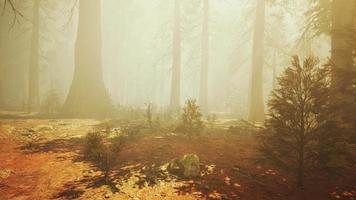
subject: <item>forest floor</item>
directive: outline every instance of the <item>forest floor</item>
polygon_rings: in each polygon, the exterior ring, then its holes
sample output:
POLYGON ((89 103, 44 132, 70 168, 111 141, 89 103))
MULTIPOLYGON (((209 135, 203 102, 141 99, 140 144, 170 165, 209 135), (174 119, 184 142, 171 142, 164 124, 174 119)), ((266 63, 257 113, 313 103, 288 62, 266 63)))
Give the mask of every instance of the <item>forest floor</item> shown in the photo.
POLYGON ((0 119, 0 200, 11 199, 26 199, 31 200, 42 199, 112 199, 153 200, 168 199, 174 200, 185 199, 239 199, 243 200, 296 199, 324 200, 329 199, 356 199, 356 174, 353 170, 341 174, 327 175, 322 172, 313 173, 313 179, 306 179, 304 190, 295 189, 294 179, 292 174, 275 169, 265 161, 259 152, 258 138, 252 133, 233 133, 210 134, 209 136, 189 138, 168 132, 164 132, 145 134, 126 144, 124 149, 118 154, 119 162, 110 175, 112 182, 119 191, 115 191, 104 183, 103 173, 84 157, 83 150, 85 135, 102 122, 94 120, 72 119, 57 119, 53 120, 37 119, 0 119), (183 180, 170 175, 166 171, 167 163, 173 159, 189 153, 193 153, 199 155, 201 162, 201 177, 190 180, 183 180))

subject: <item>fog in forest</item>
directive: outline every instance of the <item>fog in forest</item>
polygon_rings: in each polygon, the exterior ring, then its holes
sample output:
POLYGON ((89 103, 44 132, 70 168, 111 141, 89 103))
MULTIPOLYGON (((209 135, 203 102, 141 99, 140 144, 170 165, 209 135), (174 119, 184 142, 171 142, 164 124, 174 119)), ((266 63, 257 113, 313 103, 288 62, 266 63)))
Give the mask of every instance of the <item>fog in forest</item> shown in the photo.
MULTIPOLYGON (((84 20, 87 26, 91 26, 90 31, 101 33, 101 43, 95 42, 88 38, 83 48, 96 50, 101 53, 101 64, 103 80, 111 101, 115 105, 143 107, 146 103, 152 103, 160 107, 166 107, 170 105, 172 74, 175 22, 175 1, 155 0, 149 1, 137 0, 129 1, 107 0, 101 2, 100 15, 88 15, 84 20), (89 25, 95 16, 100 18, 101 25, 89 25)), ((182 105, 187 98, 199 99, 200 84, 203 59, 207 59, 207 79, 206 83, 208 108, 210 112, 230 113, 241 118, 246 118, 251 101, 249 95, 253 86, 251 82, 252 71, 253 39, 256 15, 256 1, 230 0, 209 2, 206 37, 203 32, 204 18, 204 1, 182 0, 180 4, 180 25, 178 29, 180 33, 180 95, 179 100, 182 105), (208 58, 203 58, 202 50, 204 46, 203 41, 206 45, 208 58)), ((51 89, 58 91, 61 106, 64 102, 72 83, 75 64, 75 45, 78 29, 79 2, 66 0, 67 1, 40 1, 38 11, 38 49, 32 49, 33 20, 32 1, 14 1, 23 16, 18 15, 15 20, 11 9, 5 9, 1 18, 2 84, 3 106, 10 110, 21 110, 29 100, 29 75, 31 56, 38 56, 38 75, 39 105, 43 104, 51 89), (31 52, 38 51, 38 55, 31 52)), ((288 65, 292 55, 307 55, 314 53, 324 60, 331 56, 328 38, 322 36, 315 38, 302 38, 308 36, 308 30, 303 26, 307 17, 305 13, 309 5, 308 1, 297 1, 292 3, 274 4, 268 3, 265 16, 263 65, 262 69, 263 103, 266 104, 276 76, 288 65)), ((92 91, 94 96, 97 91, 92 91)), ((86 84, 90 85, 90 79, 86 84)))
POLYGON ((354 200, 356 196, 356 0, 0 0, 0 199, 96 199, 158 200, 163 199, 280 200, 354 200))

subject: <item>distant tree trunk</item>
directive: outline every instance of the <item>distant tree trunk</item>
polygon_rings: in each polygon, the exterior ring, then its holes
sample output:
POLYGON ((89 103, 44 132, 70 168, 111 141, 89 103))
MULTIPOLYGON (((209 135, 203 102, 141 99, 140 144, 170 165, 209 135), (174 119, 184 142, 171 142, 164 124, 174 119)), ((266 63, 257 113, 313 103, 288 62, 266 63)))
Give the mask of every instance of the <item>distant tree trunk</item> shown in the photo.
POLYGON ((4 38, 3 33, 4 35, 3 26, 2 28, 3 23, 1 19, 0 20, 0 109, 3 109, 4 103, 4 91, 3 87, 4 81, 4 62, 5 58, 4 53, 5 52, 4 49, 5 49, 3 45, 4 45, 3 36, 4 38))
MULTIPOLYGON (((161 78, 159 84, 159 91, 164 91, 165 89, 165 83, 166 83, 164 78, 161 78)), ((164 68, 165 67, 160 67, 160 77, 164 77, 166 76, 166 72, 164 68)), ((165 105, 167 100, 168 99, 163 98, 163 95, 160 95, 160 105, 165 105)))
MULTIPOLYGON (((332 2, 332 20, 331 45, 332 50, 331 57, 334 67, 334 72, 341 68, 341 69, 350 68, 352 64, 352 53, 354 46, 354 42, 353 38, 355 37, 353 30, 353 12, 355 5, 354 0, 338 0, 332 2)), ((338 85, 338 82, 343 80, 339 78, 336 72, 333 77, 335 85, 338 85)))
POLYGON ((264 114, 263 91, 263 76, 264 54, 264 42, 265 20, 265 0, 257 0, 256 19, 254 33, 253 42, 252 71, 251 80, 250 103, 249 116, 249 120, 255 122, 264 122, 264 114))
POLYGON ((273 76, 272 88, 273 90, 276 88, 277 82, 276 84, 277 80, 277 71, 276 66, 277 68, 276 64, 277 66, 277 54, 276 50, 273 54, 272 68, 273 72, 271 73, 273 73, 272 77, 273 76))
POLYGON ((28 82, 29 80, 28 89, 28 100, 27 104, 28 108, 28 112, 34 111, 38 111, 39 109, 39 10, 40 0, 33 0, 33 4, 32 25, 31 42, 30 63, 28 74, 29 75, 28 82))
POLYGON ((102 61, 101 50, 102 46, 101 35, 101 0, 79 0, 79 17, 77 37, 75 47, 75 68, 74 75, 71 87, 62 110, 63 115, 73 117, 97 117, 106 115, 110 108, 110 99, 104 84, 102 70, 102 61))
MULTIPOLYGON (((4 94, 3 85, 3 75, 4 71, 3 69, 3 65, 4 64, 0 63, 0 111, 3 108, 4 104, 4 97, 3 92, 4 94)), ((3 47, 0 47, 0 56, 0 60, 3 60, 3 52, 2 52, 3 50, 1 48, 3 47)))
POLYGON ((202 111, 205 115, 208 111, 208 79, 209 59, 209 0, 204 0, 203 11, 203 17, 202 38, 202 45, 201 54, 202 52, 201 58, 202 60, 201 67, 200 82, 200 86, 199 103, 202 111))
POLYGON ((171 87, 170 108, 173 109, 179 109, 180 107, 180 97, 181 65, 181 15, 181 0, 175 0, 174 11, 174 26, 173 35, 172 64, 172 70, 171 87))

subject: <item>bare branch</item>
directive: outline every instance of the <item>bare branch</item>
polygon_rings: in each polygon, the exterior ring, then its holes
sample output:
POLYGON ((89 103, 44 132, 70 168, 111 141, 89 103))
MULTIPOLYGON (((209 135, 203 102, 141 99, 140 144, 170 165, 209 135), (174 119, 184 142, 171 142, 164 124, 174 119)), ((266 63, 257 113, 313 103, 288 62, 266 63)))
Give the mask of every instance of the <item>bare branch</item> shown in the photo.
POLYGON ((14 27, 16 23, 20 22, 19 21, 19 18, 25 18, 23 14, 15 5, 13 1, 14 0, 4 0, 3 11, 3 15, 6 10, 6 7, 9 6, 14 16, 13 19, 12 27, 14 27))

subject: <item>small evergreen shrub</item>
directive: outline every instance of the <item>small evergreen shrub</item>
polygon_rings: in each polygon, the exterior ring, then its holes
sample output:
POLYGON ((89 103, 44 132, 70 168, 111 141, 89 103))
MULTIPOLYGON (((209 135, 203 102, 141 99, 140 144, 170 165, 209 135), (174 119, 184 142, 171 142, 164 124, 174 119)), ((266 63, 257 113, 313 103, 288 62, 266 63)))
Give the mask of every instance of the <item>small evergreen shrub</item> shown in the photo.
POLYGON ((85 153, 90 160, 97 162, 99 159, 100 161, 101 154, 103 150, 104 144, 104 136, 102 133, 98 132, 89 132, 86 137, 85 149, 85 153))
POLYGON ((183 108, 182 119, 182 123, 180 129, 186 134, 190 137, 194 135, 194 134, 198 135, 201 131, 203 129, 202 114, 198 105, 197 104, 195 99, 188 99, 185 104, 183 108))
POLYGON ((331 155, 337 152, 337 145, 339 138, 335 126, 333 114, 330 111, 330 102, 331 96, 330 92, 331 84, 331 75, 330 70, 327 66, 321 67, 317 58, 313 57, 307 58, 302 65, 298 57, 294 57, 292 61, 292 66, 288 67, 283 74, 278 80, 278 86, 272 93, 269 103, 269 116, 266 122, 266 131, 264 139, 264 148, 266 155, 281 165, 285 168, 295 172, 298 185, 302 187, 304 177, 310 170, 314 170, 326 165, 330 161, 331 155))
POLYGON ((115 165, 117 164, 118 160, 118 154, 122 149, 127 140, 127 136, 116 136, 110 139, 104 136, 104 134, 100 132, 91 132, 87 134, 86 139, 85 151, 86 155, 98 168, 104 172, 105 180, 108 185, 110 172, 115 165))

